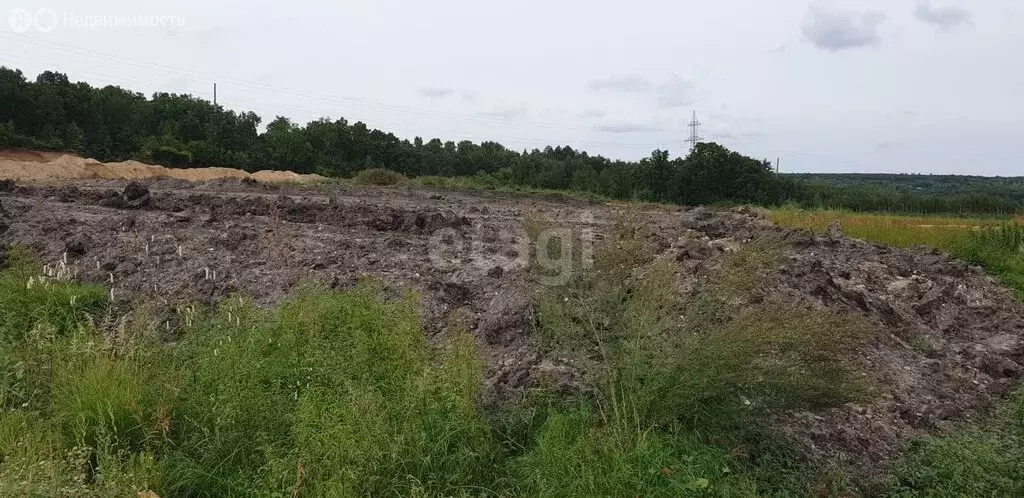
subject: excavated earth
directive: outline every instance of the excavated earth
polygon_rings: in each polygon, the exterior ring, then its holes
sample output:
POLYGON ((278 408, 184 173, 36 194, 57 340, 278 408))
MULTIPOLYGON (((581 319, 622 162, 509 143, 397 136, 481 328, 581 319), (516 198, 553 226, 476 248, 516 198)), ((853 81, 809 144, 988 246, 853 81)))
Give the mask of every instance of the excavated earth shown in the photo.
MULTIPOLYGON (((485 402, 496 406, 516 398, 540 378, 561 378, 567 383, 578 382, 569 364, 543 353, 532 330, 532 301, 539 284, 525 266, 524 217, 595 232, 598 239, 623 206, 554 198, 518 197, 504 194, 396 187, 278 186, 231 179, 193 184, 182 180, 153 179, 144 184, 105 180, 46 187, 0 182, 0 261, 5 247, 23 246, 41 261, 55 265, 64 260, 80 280, 110 287, 115 305, 126 310, 139 301, 157 305, 159 326, 172 342, 178 333, 176 309, 191 303, 211 303, 238 292, 251 296, 260 304, 271 305, 302 281, 315 280, 335 288, 349 288, 365 277, 375 278, 394 296, 409 288, 420 292, 427 335, 439 340, 456 319, 470 327, 486 364, 485 402)), ((770 296, 803 306, 864 315, 882 331, 861 348, 855 362, 877 379, 880 392, 872 402, 813 413, 793 413, 778 417, 780 426, 815 458, 849 457, 872 466, 883 465, 915 436, 938 433, 982 416, 1018 384, 1024 363, 1024 308, 1009 291, 981 270, 930 249, 899 250, 830 233, 822 235, 776 227, 756 210, 667 209, 651 208, 641 213, 656 248, 677 261, 682 279, 705 275, 744 243, 764 234, 778 234, 786 242, 784 258, 750 297, 752 303, 770 296)))

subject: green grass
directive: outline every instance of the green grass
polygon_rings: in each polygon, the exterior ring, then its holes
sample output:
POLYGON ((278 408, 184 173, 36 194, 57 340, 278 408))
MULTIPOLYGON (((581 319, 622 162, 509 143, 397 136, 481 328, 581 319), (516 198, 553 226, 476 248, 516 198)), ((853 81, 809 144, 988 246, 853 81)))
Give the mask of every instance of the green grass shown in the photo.
POLYGON ((227 299, 217 310, 186 309, 184 340, 172 346, 157 343, 155 331, 138 330, 140 338, 121 348, 109 341, 106 333, 91 324, 82 303, 99 304, 87 309, 101 314, 101 302, 65 299, 73 295, 105 296, 102 291, 59 281, 25 294, 26 281, 38 265, 18 259, 0 277, 0 295, 22 297, 4 302, 2 374, 3 404, 0 422, 0 495, 122 495, 153 488, 162 496, 220 496, 288 494, 299 487, 304 495, 460 495, 500 481, 499 445, 476 407, 481 372, 472 341, 464 334, 453 334, 451 343, 437 351, 426 344, 413 295, 397 301, 380 300, 378 289, 369 284, 350 292, 336 293, 313 287, 302 289, 275 310, 256 310, 243 299, 227 299))
POLYGON ((912 452, 900 462, 893 482, 892 495, 933 497, 946 496, 1024 496, 1024 390, 1009 400, 990 420, 947 436, 927 438, 917 441, 912 452))

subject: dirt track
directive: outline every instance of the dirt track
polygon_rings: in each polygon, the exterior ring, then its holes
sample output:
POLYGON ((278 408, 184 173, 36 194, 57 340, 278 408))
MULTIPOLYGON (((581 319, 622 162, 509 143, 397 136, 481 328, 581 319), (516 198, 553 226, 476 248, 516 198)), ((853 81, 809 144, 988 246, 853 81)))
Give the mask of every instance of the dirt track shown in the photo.
MULTIPOLYGON (((176 307, 194 302, 211 303, 240 291, 267 305, 283 296, 302 280, 318 280, 338 289, 352 286, 363 276, 377 278, 394 294, 410 288, 422 293, 424 321, 431 337, 441 337, 452 319, 467 318, 485 361, 488 403, 502 403, 529 387, 539 375, 559 377, 569 388, 578 381, 569 365, 541 353, 532 330, 531 301, 537 281, 521 264, 524 215, 597 231, 599 241, 603 227, 620 209, 616 206, 558 199, 519 198, 498 194, 418 189, 275 186, 223 180, 198 184, 165 179, 149 181, 149 198, 121 195, 124 181, 89 181, 62 187, 29 187, 0 184, 0 246, 21 245, 49 264, 65 259, 82 280, 110 286, 116 303, 127 308, 133 301, 161 302, 159 320, 171 341, 176 333, 176 307)), ((1007 291, 978 269, 935 252, 896 250, 844 237, 778 229, 756 213, 655 209, 642 213, 660 253, 676 258, 683 278, 705 274, 729 252, 762 232, 785 233, 788 242, 786 262, 769 277, 756 294, 776 296, 806 306, 867 315, 886 333, 863 348, 858 363, 884 381, 877 402, 864 406, 849 406, 825 413, 792 415, 784 421, 794 438, 822 457, 844 452, 883 461, 914 435, 933 433, 973 418, 1011 390, 1020 377, 1024 354, 1024 309, 1007 291)))

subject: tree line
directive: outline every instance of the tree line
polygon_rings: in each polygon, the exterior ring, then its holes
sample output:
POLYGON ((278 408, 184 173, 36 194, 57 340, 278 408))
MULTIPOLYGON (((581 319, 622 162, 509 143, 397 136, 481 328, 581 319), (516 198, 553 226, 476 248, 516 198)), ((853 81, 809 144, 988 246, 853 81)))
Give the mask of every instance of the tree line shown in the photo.
POLYGON ((66 151, 104 161, 134 159, 176 167, 224 166, 246 170, 277 169, 347 178, 364 169, 385 168, 410 176, 474 176, 492 184, 587 192, 611 198, 676 203, 688 205, 720 203, 795 204, 809 208, 822 207, 874 211, 988 213, 1015 212, 1021 204, 1008 196, 983 194, 923 195, 872 185, 840 186, 829 182, 774 174, 770 162, 751 158, 714 143, 700 143, 685 157, 671 158, 668 151, 657 150, 639 161, 613 160, 565 146, 516 151, 493 141, 482 142, 403 139, 360 122, 324 118, 301 125, 279 115, 260 132, 261 118, 253 112, 237 112, 192 96, 158 92, 150 97, 115 86, 96 88, 84 82, 71 83, 66 75, 47 70, 30 82, 21 71, 0 66, 0 147, 66 151))

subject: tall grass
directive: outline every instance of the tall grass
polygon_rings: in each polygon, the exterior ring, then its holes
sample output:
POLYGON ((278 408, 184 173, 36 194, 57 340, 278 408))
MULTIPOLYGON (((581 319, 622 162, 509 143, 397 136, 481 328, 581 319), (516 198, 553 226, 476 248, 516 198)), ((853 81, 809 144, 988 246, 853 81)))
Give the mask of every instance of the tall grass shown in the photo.
POLYGON ((643 244, 644 234, 633 226, 623 226, 610 237, 612 243, 596 252, 594 268, 566 286, 553 288, 539 306, 541 333, 549 345, 566 353, 594 351, 579 360, 593 365, 593 373, 606 384, 605 403, 615 409, 638 413, 646 424, 668 424, 675 421, 702 423, 745 411, 744 405, 782 407, 842 404, 861 390, 843 358, 871 332, 865 323, 858 318, 796 308, 780 303, 747 304, 746 298, 781 255, 779 241, 759 240, 731 256, 700 293, 685 296, 679 289, 673 261, 654 258, 643 244))
MULTIPOLYGON (((257 310, 243 299, 228 299, 216 310, 185 309, 188 325, 181 344, 162 346, 152 338, 134 341, 130 350, 117 350, 104 332, 93 326, 77 303, 64 296, 104 293, 62 281, 4 303, 2 380, 4 409, 0 414, 0 495, 127 495, 152 487, 162 496, 225 496, 300 493, 304 495, 444 495, 479 494, 500 479, 499 446, 475 406, 481 373, 473 342, 465 333, 453 334, 448 346, 437 352, 425 342, 414 296, 397 301, 380 300, 378 290, 370 285, 342 294, 311 287, 301 290, 275 310, 257 310)), ((0 277, 0 295, 12 296, 22 292, 36 265, 18 260, 0 277)))
POLYGON ((958 241, 954 248, 954 254, 969 262, 983 267, 991 273, 1000 277, 1004 283, 1014 289, 1020 297, 1024 298, 1024 224, 1008 223, 1003 225, 986 227, 971 232, 958 241))

